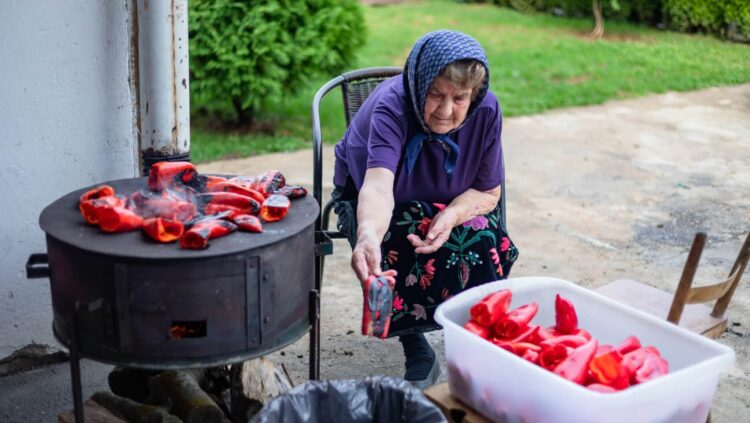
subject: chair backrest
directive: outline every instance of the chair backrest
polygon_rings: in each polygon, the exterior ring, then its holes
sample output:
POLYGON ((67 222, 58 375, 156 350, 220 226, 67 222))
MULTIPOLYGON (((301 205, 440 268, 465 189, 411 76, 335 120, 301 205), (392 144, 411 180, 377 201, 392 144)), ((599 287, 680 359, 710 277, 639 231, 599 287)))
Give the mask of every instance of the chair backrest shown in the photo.
MULTIPOLYGON (((373 67, 350 71, 330 80, 317 91, 313 99, 312 106, 313 146, 314 173, 313 178, 313 195, 322 207, 322 133, 320 123, 320 105, 326 94, 341 85, 346 125, 348 126, 360 107, 379 84, 389 78, 402 73, 402 68, 394 67, 373 67)), ((317 223, 316 230, 320 230, 320 217, 317 223)))
POLYGON ((706 234, 700 231, 695 236, 678 286, 668 315, 667 320, 678 325, 685 305, 705 302, 716 301, 710 316, 722 318, 746 267, 750 258, 750 233, 747 237, 730 271, 727 279, 713 284, 692 287, 693 281, 706 240, 706 234))

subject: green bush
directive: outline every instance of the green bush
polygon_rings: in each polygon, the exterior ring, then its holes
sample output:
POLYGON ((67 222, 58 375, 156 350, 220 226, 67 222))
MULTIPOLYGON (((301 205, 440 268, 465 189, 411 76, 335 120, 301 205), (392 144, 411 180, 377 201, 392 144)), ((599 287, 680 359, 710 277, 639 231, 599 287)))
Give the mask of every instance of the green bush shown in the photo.
POLYGON ((191 102, 194 110, 211 112, 223 118, 233 117, 239 122, 250 122, 266 101, 277 101, 287 95, 293 94, 315 75, 339 72, 352 60, 356 49, 365 43, 365 32, 363 15, 357 0, 190 0, 189 5, 190 64, 191 78, 191 102))
POLYGON ((719 33, 723 27, 722 16, 722 5, 725 0, 664 0, 664 7, 668 20, 669 26, 677 30, 685 32, 692 32, 700 30, 715 33, 719 33))
POLYGON ((727 25, 727 29, 730 37, 741 39, 745 41, 750 40, 750 1, 746 0, 728 0, 725 5, 724 14, 724 20, 727 25))

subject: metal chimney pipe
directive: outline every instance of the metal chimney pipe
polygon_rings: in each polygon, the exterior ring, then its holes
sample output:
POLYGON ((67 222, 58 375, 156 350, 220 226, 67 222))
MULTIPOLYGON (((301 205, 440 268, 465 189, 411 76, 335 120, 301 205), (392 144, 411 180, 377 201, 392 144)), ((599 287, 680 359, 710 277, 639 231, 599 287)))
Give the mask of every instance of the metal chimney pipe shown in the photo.
POLYGON ((189 161, 190 137, 188 6, 186 0, 137 0, 137 51, 138 71, 137 84, 138 88, 139 138, 143 174, 146 175, 152 164, 161 161, 189 161))

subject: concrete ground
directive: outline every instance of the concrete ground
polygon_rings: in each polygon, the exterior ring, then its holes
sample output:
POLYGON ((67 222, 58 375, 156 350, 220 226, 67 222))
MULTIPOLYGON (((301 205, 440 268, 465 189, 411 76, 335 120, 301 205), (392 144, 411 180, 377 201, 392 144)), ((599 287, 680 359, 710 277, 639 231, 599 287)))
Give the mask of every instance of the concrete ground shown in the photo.
MULTIPOLYGON (((685 93, 670 93, 594 106, 555 110, 544 114, 505 119, 503 137, 506 159, 508 224, 510 233, 521 253, 510 276, 555 276, 592 289, 619 278, 632 278, 672 292, 676 288, 694 232, 702 230, 710 235, 696 281, 712 281, 726 277, 750 225, 750 84, 685 93)), ((350 249, 344 241, 336 241, 333 256, 327 257, 323 284, 321 374, 326 379, 357 378, 376 374, 403 375, 403 358, 398 341, 369 339, 358 334, 362 294, 349 266, 350 249)), ((750 274, 748 270, 728 309, 729 330, 717 340, 735 350, 737 363, 722 375, 712 405, 713 422, 750 422, 750 274)), ((58 410, 70 407, 68 366, 60 365, 0 379, 0 422, 51 421, 58 410), (54 391, 55 401, 40 400, 46 390, 54 391)), ((281 169, 290 182, 312 185, 312 154, 308 150, 199 165, 202 173, 254 174, 269 169, 281 169)), ((297 384, 307 379, 307 341, 307 336, 271 357, 285 364, 297 384)), ((88 393, 105 384, 107 366, 84 361, 84 388, 88 393)), ((326 199, 331 190, 332 146, 324 150, 326 199)), ((443 363, 442 381, 446 380, 441 331, 428 335, 443 363)))

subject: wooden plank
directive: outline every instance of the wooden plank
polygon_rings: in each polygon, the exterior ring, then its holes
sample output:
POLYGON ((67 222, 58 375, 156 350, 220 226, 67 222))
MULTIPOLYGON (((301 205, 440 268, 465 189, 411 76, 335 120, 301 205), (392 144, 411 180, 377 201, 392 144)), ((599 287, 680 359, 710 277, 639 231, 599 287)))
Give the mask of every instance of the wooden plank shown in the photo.
MULTIPOLYGON (((666 319, 674 296, 669 293, 643 283, 627 279, 620 279, 598 288, 594 291, 621 303, 645 312, 661 319, 666 319)), ((726 327, 726 318, 718 318, 711 316, 711 308, 703 304, 687 304, 683 311, 679 326, 700 334, 711 337, 715 337, 721 334, 721 326, 726 327)))
POLYGON ((449 423, 492 423, 488 419, 472 408, 451 395, 447 382, 442 384, 434 385, 428 388, 423 391, 426 397, 436 404, 442 411, 449 423))

